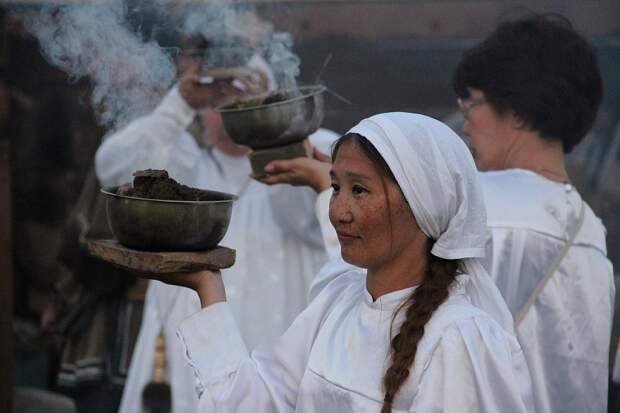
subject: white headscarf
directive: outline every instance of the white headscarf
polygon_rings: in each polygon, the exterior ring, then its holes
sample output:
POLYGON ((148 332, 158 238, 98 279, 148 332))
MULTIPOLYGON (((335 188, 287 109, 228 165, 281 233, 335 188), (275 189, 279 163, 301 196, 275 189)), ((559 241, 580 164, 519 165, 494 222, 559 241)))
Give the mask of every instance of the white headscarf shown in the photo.
POLYGON ((470 276, 465 288, 473 304, 487 312, 508 331, 513 332, 513 319, 499 291, 477 258, 485 255, 486 233, 486 210, 476 168, 472 156, 463 141, 445 124, 424 115, 394 112, 376 115, 362 121, 348 132, 361 135, 370 141, 389 166, 408 203, 421 230, 435 242, 430 254, 447 259, 462 259, 463 269, 470 276))

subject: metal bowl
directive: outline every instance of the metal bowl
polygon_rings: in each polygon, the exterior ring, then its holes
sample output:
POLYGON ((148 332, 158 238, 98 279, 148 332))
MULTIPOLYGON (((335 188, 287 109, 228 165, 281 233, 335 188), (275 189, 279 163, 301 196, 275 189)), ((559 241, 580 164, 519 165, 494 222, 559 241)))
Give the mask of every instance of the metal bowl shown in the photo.
POLYGON ((215 247, 224 236, 229 225, 233 202, 238 198, 234 195, 220 192, 205 190, 199 201, 180 201, 147 199, 120 195, 116 193, 117 188, 101 189, 106 199, 106 211, 110 228, 114 235, 121 244, 127 247, 139 250, 154 251, 192 251, 203 250, 215 247))
POLYGON ((314 86, 303 86, 299 88, 299 95, 290 99, 269 104, 240 108, 223 108, 219 109, 222 116, 225 129, 235 143, 257 149, 284 145, 302 140, 319 128, 324 116, 323 92, 327 89, 323 86, 318 85, 314 86))

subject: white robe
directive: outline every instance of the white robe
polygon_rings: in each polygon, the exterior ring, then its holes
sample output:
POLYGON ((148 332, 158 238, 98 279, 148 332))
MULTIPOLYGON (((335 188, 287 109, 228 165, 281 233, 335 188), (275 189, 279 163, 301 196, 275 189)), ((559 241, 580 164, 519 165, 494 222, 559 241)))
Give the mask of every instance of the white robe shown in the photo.
MULTIPOLYGON (((268 187, 249 178, 250 166, 246 157, 230 157, 214 148, 200 148, 192 136, 185 131, 195 116, 195 111, 185 103, 175 87, 153 113, 137 120, 105 140, 96 155, 96 172, 103 187, 131 182, 133 171, 147 168, 166 169, 172 178, 186 185, 238 194, 239 198, 234 205, 229 228, 221 244, 237 249, 237 260, 233 267, 222 272, 231 309, 249 346, 254 347, 260 340, 280 335, 307 304, 307 293, 313 277, 326 260, 322 237, 315 215, 316 194, 308 188, 299 188, 283 185, 268 187)), ((174 334, 181 321, 201 308, 195 292, 157 282, 151 282, 147 294, 142 324, 122 398, 120 412, 141 412, 141 395, 144 385, 152 380, 155 340, 162 327, 166 337, 167 353, 167 378, 172 386, 173 413, 197 411, 198 401, 194 389, 193 373, 183 358, 182 349, 174 334)), ((312 143, 326 153, 337 135, 329 131, 320 130, 309 138, 312 143)))
MULTIPOLYGON (((517 335, 526 357, 531 372, 537 409, 538 413, 555 412, 606 412, 608 380, 609 346, 613 314, 615 289, 611 262, 606 257, 605 230, 601 222, 586 204, 583 225, 567 255, 517 330, 517 335)), ((578 218, 582 202, 578 193, 572 186, 553 182, 531 172, 522 170, 480 173, 487 206, 487 214, 491 237, 484 265, 500 289, 513 315, 519 312, 566 242, 578 218)))
MULTIPOLYGON (((282 336, 272 342, 259 345, 250 356, 238 331, 228 303, 217 303, 202 310, 183 322, 178 333, 185 346, 189 363, 195 368, 203 412, 340 412, 379 412, 383 401, 382 379, 388 364, 388 351, 393 312, 414 289, 410 288, 385 295, 374 301, 366 289, 364 272, 338 262, 329 262, 318 279, 332 279, 282 336)), ((449 299, 437 309, 427 324, 409 377, 396 395, 393 405, 393 412, 455 412, 464 413, 533 412, 530 380, 526 363, 516 338, 505 330, 485 313, 471 305, 463 284, 469 282, 468 275, 460 275, 451 289, 449 299)), ((394 321, 393 335, 397 332, 405 314, 401 310, 394 321)))

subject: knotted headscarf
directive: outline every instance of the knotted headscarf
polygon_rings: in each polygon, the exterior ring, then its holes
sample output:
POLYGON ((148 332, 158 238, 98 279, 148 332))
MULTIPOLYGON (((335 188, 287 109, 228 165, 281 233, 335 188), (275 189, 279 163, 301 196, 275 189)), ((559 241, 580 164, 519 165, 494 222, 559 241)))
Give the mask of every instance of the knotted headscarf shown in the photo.
POLYGON ((434 242, 430 254, 446 259, 462 259, 462 270, 470 276, 465 288, 473 304, 487 312, 508 331, 513 331, 512 317, 499 291, 478 259, 485 255, 486 233, 486 210, 476 168, 472 156, 463 141, 445 124, 424 115, 394 112, 376 115, 363 120, 348 132, 364 136, 378 151, 389 166, 409 205, 419 227, 434 242))

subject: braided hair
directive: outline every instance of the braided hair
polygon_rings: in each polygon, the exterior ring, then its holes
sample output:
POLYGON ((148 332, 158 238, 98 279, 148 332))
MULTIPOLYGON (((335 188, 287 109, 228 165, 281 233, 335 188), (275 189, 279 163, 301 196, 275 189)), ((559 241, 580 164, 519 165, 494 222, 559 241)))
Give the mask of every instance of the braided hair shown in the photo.
POLYGON ((458 260, 448 260, 429 254, 427 273, 423 282, 410 296, 401 308, 406 308, 406 317, 398 334, 392 338, 390 348, 390 360, 391 364, 384 375, 383 384, 385 391, 385 395, 381 413, 390 413, 392 409, 392 404, 395 396, 402 385, 410 375, 410 370, 416 355, 418 343, 423 337, 426 324, 430 319, 435 310, 448 298, 449 288, 456 276, 458 265, 458 260))
MULTIPOLYGON (((424 335, 425 326, 436 309, 448 298, 450 286, 455 279, 459 264, 459 260, 449 260, 431 255, 429 249, 426 273, 424 280, 400 307, 397 312, 406 309, 406 317, 398 333, 392 339, 390 345, 390 365, 386 371, 383 380, 385 394, 381 413, 391 413, 394 398, 402 385, 410 375, 410 370, 415 358, 418 344, 424 335)), ((374 164, 381 173, 389 179, 396 182, 395 178, 389 167, 383 158, 373 145, 363 136, 353 133, 349 133, 340 138, 334 146, 331 158, 335 158, 340 147, 346 142, 351 142, 357 145, 374 164)))

